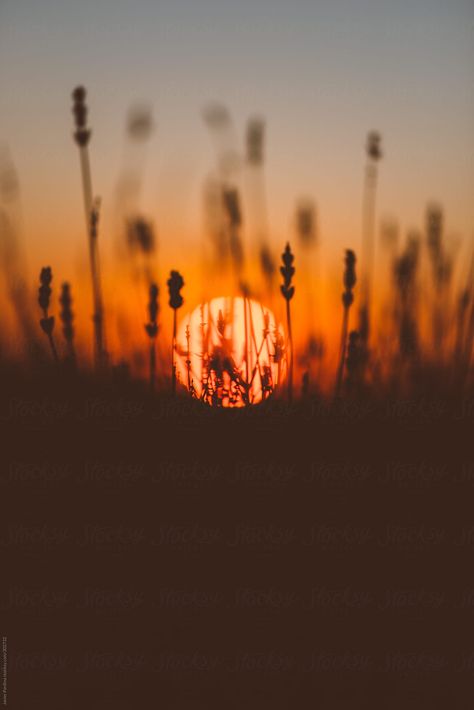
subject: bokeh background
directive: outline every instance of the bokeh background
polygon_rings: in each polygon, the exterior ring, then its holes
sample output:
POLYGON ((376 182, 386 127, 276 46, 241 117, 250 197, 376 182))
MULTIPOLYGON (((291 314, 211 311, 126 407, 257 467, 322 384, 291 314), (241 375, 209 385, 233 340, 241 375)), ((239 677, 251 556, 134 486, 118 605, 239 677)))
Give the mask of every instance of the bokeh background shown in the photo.
MULTIPOLYGON (((245 124, 253 114, 266 120, 265 178, 270 240, 278 251, 294 233, 294 206, 301 197, 313 200, 317 208, 320 282, 338 273, 334 297, 339 299, 342 249, 360 249, 365 137, 369 129, 378 129, 384 138, 377 202, 377 230, 383 221, 396 220, 401 234, 422 227, 427 203, 434 200, 443 206, 448 234, 463 263, 469 258, 474 224, 472 189, 474 182, 474 6, 471 0, 293 0, 225 0, 83 0, 79 3, 60 0, 0 0, 0 141, 3 155, 14 163, 21 192, 21 235, 32 275, 49 262, 61 277, 74 283, 87 276, 87 254, 77 149, 72 140, 71 91, 78 83, 87 86, 92 131, 91 155, 95 192, 102 197, 101 248, 105 283, 113 285, 118 180, 127 161, 136 160, 141 178, 140 209, 153 222, 158 238, 160 271, 178 266, 192 282, 197 270, 206 228, 203 213, 203 186, 216 161, 216 152, 202 113, 212 100, 226 105, 233 120, 235 145, 244 152, 245 124), (130 157, 125 138, 126 111, 138 101, 153 112, 153 132, 142 155, 130 157)), ((329 323, 337 316, 325 314, 329 323)))

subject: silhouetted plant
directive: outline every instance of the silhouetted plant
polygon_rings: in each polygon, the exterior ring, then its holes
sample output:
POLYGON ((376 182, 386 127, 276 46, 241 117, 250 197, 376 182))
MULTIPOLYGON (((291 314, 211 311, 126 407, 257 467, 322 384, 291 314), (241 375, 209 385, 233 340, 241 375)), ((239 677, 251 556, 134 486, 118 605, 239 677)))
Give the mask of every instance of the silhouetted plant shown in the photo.
POLYGON ((87 125, 87 117, 88 111, 86 103, 86 89, 80 85, 72 92, 73 102, 73 113, 76 130, 74 134, 74 138, 79 148, 87 232, 88 236, 90 266, 94 307, 93 319, 94 327, 94 351, 96 367, 101 367, 104 363, 105 358, 104 333, 104 313, 103 308, 98 245, 98 230, 99 204, 97 200, 94 205, 88 145, 90 141, 91 132, 87 125))
POLYGON ((76 359, 74 343, 74 315, 72 309, 72 303, 71 290, 68 282, 63 283, 61 288, 60 303, 61 305, 60 316, 63 326, 62 331, 67 344, 69 360, 74 363, 76 359))
POLYGON ((283 264, 280 268, 280 272, 283 278, 283 283, 281 286, 281 292, 286 302, 286 310, 289 351, 288 374, 288 399, 292 402, 293 390, 293 342, 291 316, 290 302, 294 295, 295 288, 292 284, 292 280, 295 273, 295 269, 293 265, 294 259, 289 243, 287 243, 284 251, 281 257, 283 264))
POLYGON ((93 319, 95 338, 95 347, 96 363, 98 367, 102 367, 105 363, 106 354, 104 344, 104 315, 99 264, 98 257, 98 228, 100 212, 100 201, 97 197, 92 206, 90 221, 90 241, 91 267, 93 291, 94 309, 93 319))
POLYGON ((149 300, 148 307, 149 321, 145 326, 145 330, 150 340, 149 353, 149 371, 150 387, 153 391, 155 385, 156 371, 156 339, 159 328, 157 320, 159 311, 159 304, 158 300, 159 290, 157 284, 152 283, 149 288, 149 300))
POLYGON ((408 240, 405 250, 394 262, 394 274, 397 297, 396 303, 398 322, 398 334, 400 355, 404 359, 412 358, 418 354, 419 347, 416 317, 416 278, 419 254, 419 241, 417 236, 411 235, 408 240))
POLYGON ((155 235, 152 223, 140 216, 136 216, 127 220, 126 227, 126 233, 127 243, 130 253, 130 261, 132 265, 136 266, 135 276, 142 278, 148 285, 154 281, 154 272, 152 260, 156 245, 155 235))
POLYGON ((296 214, 296 229, 300 244, 304 248, 315 245, 316 239, 316 216, 314 204, 312 202, 307 201, 298 206, 296 214))
POLYGON ((177 329, 177 310, 183 305, 183 298, 180 292, 184 285, 184 280, 178 271, 172 270, 167 283, 169 291, 169 304, 173 311, 173 324, 172 347, 172 391, 174 395, 176 391, 176 365, 175 360, 177 329))
POLYGON ((247 155, 247 160, 250 164, 259 165, 263 162, 263 147, 265 124, 262 119, 254 117, 248 121, 246 137, 247 155))
POLYGON ((223 196, 224 206, 228 217, 229 227, 229 243, 230 251, 234 266, 238 275, 241 273, 244 259, 243 247, 240 235, 240 229, 242 221, 239 197, 237 189, 224 189, 223 196))
POLYGON ((359 314, 359 332, 363 347, 367 350, 370 333, 371 301, 372 284, 374 261, 374 251, 375 213, 377 177, 377 164, 382 157, 381 144, 381 135, 375 131, 370 131, 367 137, 366 148, 367 161, 365 175, 363 210, 363 227, 361 269, 360 305, 359 314))
POLYGON ((127 235, 128 243, 131 248, 140 252, 146 255, 153 253, 155 246, 155 240, 152 225, 143 218, 141 217, 136 217, 128 221, 127 235))
POLYGON ((310 344, 319 339, 318 332, 320 327, 317 321, 316 288, 313 286, 318 282, 317 263, 317 228, 316 207, 312 200, 304 199, 297 204, 295 219, 297 242, 301 255, 299 275, 299 282, 302 294, 304 294, 304 300, 300 307, 299 317, 307 322, 307 339, 308 345, 301 354, 302 366, 308 370, 308 378, 312 365, 313 355, 310 344))
POLYGON ((426 218, 426 231, 427 247, 431 265, 434 290, 433 312, 432 316, 433 344, 436 354, 441 355, 447 327, 446 318, 447 301, 452 272, 452 260, 446 253, 443 241, 443 214, 441 208, 436 205, 432 205, 428 207, 426 218))
POLYGON ((191 364, 190 338, 190 328, 188 324, 185 329, 186 345, 186 362, 185 360, 187 375, 187 384, 188 390, 191 396, 194 397, 196 396, 192 375, 191 364))
POLYGON ((274 292, 276 268, 275 259, 268 241, 268 228, 264 171, 265 121, 259 117, 252 117, 247 121, 246 136, 247 186, 249 219, 252 234, 251 241, 257 248, 259 263, 269 299, 272 299, 274 292))
POLYGON ((356 269, 355 271, 356 258, 355 253, 351 250, 346 250, 345 259, 345 267, 343 279, 344 291, 342 295, 343 311, 343 317, 341 333, 341 338, 339 364, 336 382, 336 396, 339 396, 343 378, 346 353, 346 348, 350 308, 354 300, 353 290, 356 283, 356 269))
POLYGON ((40 320, 40 325, 43 331, 47 335, 54 360, 58 363, 58 355, 53 335, 54 325, 55 322, 54 317, 49 315, 49 308, 52 291, 51 286, 52 278, 52 272, 51 267, 45 267, 41 269, 40 276, 40 283, 38 299, 39 305, 43 312, 43 316, 40 320))

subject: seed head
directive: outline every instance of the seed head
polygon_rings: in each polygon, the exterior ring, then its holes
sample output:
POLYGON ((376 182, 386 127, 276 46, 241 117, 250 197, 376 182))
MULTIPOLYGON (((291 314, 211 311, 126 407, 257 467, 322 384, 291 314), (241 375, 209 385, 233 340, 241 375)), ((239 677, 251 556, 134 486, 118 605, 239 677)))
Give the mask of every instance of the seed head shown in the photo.
POLYGON ((44 317, 40 321, 40 326, 47 335, 51 336, 54 328, 54 316, 48 316, 48 310, 50 303, 50 299, 52 291, 50 285, 52 281, 52 272, 50 267, 45 267, 41 269, 40 276, 40 284, 38 302, 44 313, 44 317))
POLYGON ((380 160, 382 156, 381 145, 381 135, 376 131, 372 131, 368 133, 366 147, 368 157, 375 161, 380 160))
POLYGON ((292 279, 295 273, 295 268, 293 267, 294 257, 288 242, 281 257, 283 264, 280 268, 280 272, 283 278, 283 283, 280 288, 283 296, 287 301, 291 300, 295 292, 295 288, 292 284, 292 279))
POLYGON ((183 302, 183 298, 180 292, 184 285, 184 281, 182 277, 178 271, 172 270, 170 274, 170 277, 167 281, 169 292, 169 303, 170 307, 176 310, 182 306, 183 302))
POLYGON ((136 248, 145 254, 150 254, 154 251, 155 241, 153 229, 151 224, 141 217, 137 217, 137 218, 130 220, 128 224, 127 235, 129 245, 133 248, 136 248))
POLYGON ((262 119, 254 118, 249 120, 247 127, 247 159, 250 164, 259 165, 263 163, 263 146, 265 125, 262 119))
POLYGON ((353 302, 354 298, 353 293, 353 289, 356 283, 356 275, 355 268, 356 258, 354 252, 351 250, 346 250, 345 261, 345 268, 343 280, 345 290, 342 296, 343 304, 347 309, 353 302))
POLYGON ((60 301, 61 306, 60 317, 63 324, 63 333, 65 338, 68 342, 72 342, 74 335, 74 330, 73 325, 74 315, 72 309, 72 298, 69 283, 66 282, 62 284, 61 290, 60 301))
POLYGON ((149 304, 148 302, 149 323, 145 325, 145 330, 149 337, 153 339, 157 336, 158 330, 157 318, 159 311, 159 305, 158 301, 159 289, 155 283, 152 283, 149 288, 149 304))
POLYGON ((40 274, 40 284, 38 302, 41 308, 46 312, 49 307, 51 294, 52 292, 50 285, 52 281, 52 272, 51 267, 42 267, 40 274))
POLYGON ((87 115, 88 111, 86 103, 86 91, 84 87, 79 86, 72 92, 73 104, 72 113, 73 113, 76 130, 74 136, 77 144, 81 147, 87 146, 91 135, 90 131, 87 127, 87 115))
POLYGON ((300 241, 303 246, 307 246, 314 242, 316 238, 315 229, 315 210, 314 205, 310 202, 301 205, 298 209, 296 217, 297 231, 300 241))
POLYGON ((223 190, 223 201, 229 220, 232 227, 239 227, 242 223, 238 190, 232 188, 228 188, 223 190))

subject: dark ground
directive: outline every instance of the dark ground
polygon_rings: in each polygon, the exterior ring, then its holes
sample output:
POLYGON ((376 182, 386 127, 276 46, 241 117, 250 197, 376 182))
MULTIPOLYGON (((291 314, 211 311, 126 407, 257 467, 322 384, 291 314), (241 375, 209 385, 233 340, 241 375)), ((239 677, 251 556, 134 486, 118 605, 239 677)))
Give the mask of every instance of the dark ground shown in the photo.
POLYGON ((0 536, 2 555, 1 615, 8 640, 8 705, 12 708, 135 708, 260 710, 264 708, 377 708, 388 710, 474 707, 473 452, 474 397, 441 398, 428 393, 408 399, 351 401, 330 405, 314 400, 289 406, 277 401, 246 411, 216 411, 196 406, 188 399, 150 398, 141 387, 116 383, 103 386, 86 379, 72 389, 66 380, 45 377, 33 384, 13 376, 4 376, 2 470, 0 485, 3 511, 0 536))

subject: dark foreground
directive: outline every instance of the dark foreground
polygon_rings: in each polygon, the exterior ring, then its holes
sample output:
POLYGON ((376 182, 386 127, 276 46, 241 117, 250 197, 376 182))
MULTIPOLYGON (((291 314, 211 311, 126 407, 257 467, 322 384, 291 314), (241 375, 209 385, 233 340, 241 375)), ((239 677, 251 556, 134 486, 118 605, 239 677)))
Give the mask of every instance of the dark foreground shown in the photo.
POLYGON ((3 436, 1 485, 2 633, 8 638, 8 704, 13 708, 204 708, 255 710, 265 708, 471 708, 474 695, 474 584, 472 580, 474 469, 473 445, 474 397, 421 394, 410 398, 346 400, 333 404, 314 399, 292 405, 276 400, 251 410, 222 412, 201 407, 186 398, 150 397, 143 387, 116 381, 106 384, 47 377, 31 381, 4 376, 1 415, 3 436))

